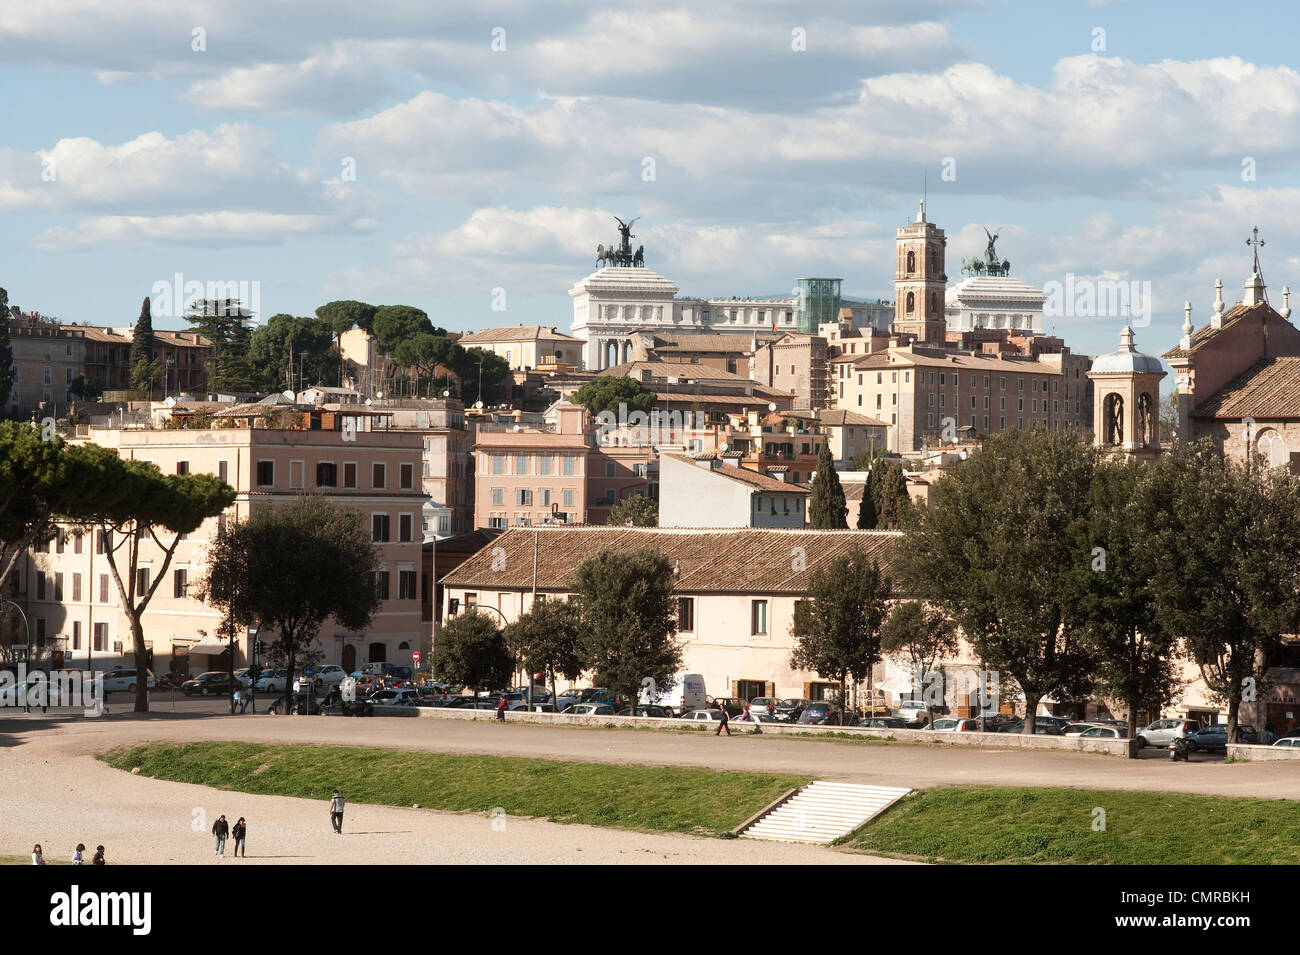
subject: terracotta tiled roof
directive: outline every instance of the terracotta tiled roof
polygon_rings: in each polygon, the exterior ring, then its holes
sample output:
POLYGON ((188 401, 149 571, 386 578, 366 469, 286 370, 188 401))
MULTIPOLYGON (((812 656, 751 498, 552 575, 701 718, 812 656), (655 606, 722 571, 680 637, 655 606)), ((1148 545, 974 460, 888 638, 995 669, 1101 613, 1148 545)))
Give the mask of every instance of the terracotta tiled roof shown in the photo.
POLYGON ((757 330, 752 332, 748 331, 729 334, 710 334, 667 336, 656 334, 654 347, 657 352, 701 352, 727 354, 748 353, 753 337, 762 342, 773 340, 777 337, 769 331, 757 330))
POLYGON ((819 421, 825 426, 837 427, 846 425, 859 426, 890 427, 887 423, 874 418, 844 409, 821 409, 818 414, 819 421))
POLYGON ((528 341, 539 340, 578 343, 582 340, 557 332, 552 326, 530 325, 520 325, 485 329, 467 334, 459 340, 462 345, 469 346, 480 344, 513 341, 528 341))
POLYGON ((531 528, 512 528, 441 579, 446 586, 500 590, 530 590, 533 584, 534 540, 537 545, 537 586, 542 591, 567 592, 577 565, 603 548, 625 553, 644 548, 656 548, 680 568, 675 586, 683 594, 728 593, 805 594, 816 573, 857 545, 887 570, 899 532, 760 529, 675 529, 628 527, 544 525, 531 528))
POLYGON ((890 352, 883 351, 860 356, 848 355, 856 369, 883 370, 914 366, 952 369, 958 371, 977 371, 1004 374, 1040 374, 1061 376, 1061 369, 1035 359, 1012 355, 1002 358, 956 352, 931 354, 898 350, 890 352))
POLYGON ((641 372, 648 370, 655 379, 670 377, 694 380, 701 380, 750 383, 750 378, 706 365, 688 362, 666 361, 635 361, 603 369, 598 375, 602 377, 631 377, 640 381, 641 372))
MULTIPOLYGON (((758 491, 785 493, 796 495, 808 495, 811 489, 803 485, 784 482, 741 466, 724 463, 706 472, 744 484, 758 491)), ((666 456, 694 464, 699 460, 716 460, 718 456, 713 453, 694 458, 688 455, 665 452, 666 456)), ((725 458, 740 457, 740 452, 725 452, 720 456, 725 458)), ((701 467, 700 471, 707 471, 701 467)))
POLYGON ((1255 365, 1240 375, 1192 413, 1195 418, 1239 419, 1248 417, 1263 420, 1300 419, 1300 357, 1278 357, 1255 365))
POLYGON ((1252 306, 1239 302, 1224 312, 1221 329, 1215 329, 1209 323, 1191 335, 1191 349, 1185 349, 1180 346, 1165 352, 1162 357, 1166 359, 1174 359, 1187 357, 1232 323, 1242 318, 1253 315, 1263 315, 1272 310, 1266 301, 1252 306))

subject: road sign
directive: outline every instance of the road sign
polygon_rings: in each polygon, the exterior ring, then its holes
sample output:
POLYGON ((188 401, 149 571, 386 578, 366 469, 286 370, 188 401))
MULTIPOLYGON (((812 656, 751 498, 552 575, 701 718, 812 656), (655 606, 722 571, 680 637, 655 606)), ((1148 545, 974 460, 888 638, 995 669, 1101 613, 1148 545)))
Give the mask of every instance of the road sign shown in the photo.
POLYGON ((413 661, 417 668, 420 660, 420 651, 413 651, 413 661))
POLYGON ((309 666, 304 669, 304 674, 309 680, 315 676, 315 671, 313 667, 309 666))

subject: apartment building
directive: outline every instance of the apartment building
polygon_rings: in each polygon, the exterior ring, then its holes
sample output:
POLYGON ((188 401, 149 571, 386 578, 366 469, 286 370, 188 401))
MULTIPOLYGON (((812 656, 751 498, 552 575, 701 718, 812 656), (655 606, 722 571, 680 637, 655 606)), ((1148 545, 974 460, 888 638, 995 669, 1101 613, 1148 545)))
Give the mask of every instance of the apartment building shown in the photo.
POLYGON ((580 405, 560 404, 555 407, 553 430, 517 426, 494 430, 478 429, 474 446, 475 464, 475 526, 501 529, 547 523, 581 523, 587 520, 588 499, 587 478, 592 439, 585 424, 586 412, 580 405))
MULTIPOLYGON (((359 428, 345 427, 340 419, 333 429, 310 430, 251 426, 169 429, 84 429, 77 439, 109 447, 125 458, 151 461, 165 473, 213 473, 232 485, 238 494, 232 507, 183 539, 142 621, 155 674, 173 667, 194 672, 226 665, 214 640, 221 614, 195 596, 192 585, 204 576, 206 548, 229 524, 264 508, 282 506, 308 491, 322 493, 334 503, 359 512, 380 554, 381 565, 373 580, 382 601, 370 625, 362 631, 347 631, 331 619, 322 626, 316 642, 326 661, 350 670, 363 663, 386 660, 409 665, 428 627, 421 620, 422 586, 421 511, 425 498, 419 479, 422 455, 418 433, 366 430, 364 418, 359 428)), ((29 554, 17 570, 15 588, 21 595, 37 649, 61 650, 73 665, 104 669, 133 660, 130 629, 121 612, 105 554, 110 542, 84 528, 62 525, 57 539, 29 554)), ((163 551, 148 540, 143 543, 139 583, 147 587, 162 569, 163 551)), ((249 664, 248 632, 238 635, 236 667, 249 664)))
POLYGON ((760 384, 791 395, 794 407, 817 410, 828 406, 830 399, 827 370, 830 344, 820 335, 789 333, 777 341, 760 344, 753 353, 750 363, 751 377, 760 384))
POLYGON ((474 495, 472 439, 467 425, 464 406, 459 400, 449 398, 438 400, 400 399, 381 401, 370 406, 376 415, 376 429, 410 431, 420 435, 422 452, 421 485, 427 499, 422 520, 422 532, 425 538, 444 538, 467 533, 473 529, 474 511, 474 495))
POLYGON ((554 326, 520 325, 485 329, 465 335, 459 342, 465 348, 478 348, 495 353, 504 359, 512 370, 523 371, 544 366, 566 365, 572 367, 581 367, 584 342, 580 339, 558 332, 554 326))
POLYGON ((82 374, 86 344, 84 338, 77 330, 42 321, 34 314, 8 319, 13 360, 13 382, 11 392, 6 398, 6 410, 10 417, 28 417, 40 409, 51 414, 66 413, 67 393, 75 378, 82 374))
POLYGON ((921 450, 921 446, 1013 428, 1084 429, 1091 428, 1091 410, 1084 397, 1091 393, 1086 375, 1088 360, 1082 356, 1044 356, 1036 360, 1002 355, 990 356, 925 349, 909 344, 866 356, 842 356, 836 360, 837 408, 872 416, 889 425, 888 450, 896 452, 921 450))
POLYGON ((747 468, 734 456, 711 454, 690 455, 663 453, 658 470, 662 495, 659 508, 659 527, 733 527, 804 528, 809 489, 747 468))

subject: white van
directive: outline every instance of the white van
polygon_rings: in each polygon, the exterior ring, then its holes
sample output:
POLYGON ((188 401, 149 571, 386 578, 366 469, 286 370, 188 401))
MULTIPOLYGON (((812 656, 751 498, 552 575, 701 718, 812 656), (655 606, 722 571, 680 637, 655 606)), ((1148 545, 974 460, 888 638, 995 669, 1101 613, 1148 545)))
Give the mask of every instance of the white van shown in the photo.
POLYGON ((694 710, 707 708, 707 701, 704 677, 696 673, 674 673, 670 685, 656 687, 656 693, 652 699, 648 688, 643 688, 639 695, 639 703, 643 705, 659 705, 668 709, 677 717, 694 710))

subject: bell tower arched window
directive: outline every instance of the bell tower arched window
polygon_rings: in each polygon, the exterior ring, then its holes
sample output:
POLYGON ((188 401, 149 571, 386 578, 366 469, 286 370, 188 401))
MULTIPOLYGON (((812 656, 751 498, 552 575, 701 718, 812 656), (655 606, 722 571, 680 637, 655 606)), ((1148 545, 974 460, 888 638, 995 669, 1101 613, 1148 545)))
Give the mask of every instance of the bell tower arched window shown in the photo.
POLYGON ((1103 420, 1105 439, 1105 443, 1113 445, 1122 444, 1124 440, 1123 429, 1124 402, 1122 396, 1116 393, 1112 393, 1106 396, 1103 407, 1103 420))
POLYGON ((909 314, 913 314, 915 310, 915 293, 910 291, 906 294, 906 312, 909 314))
POLYGON ((906 254, 906 270, 907 274, 914 274, 915 270, 915 252, 912 250, 908 250, 906 254))

